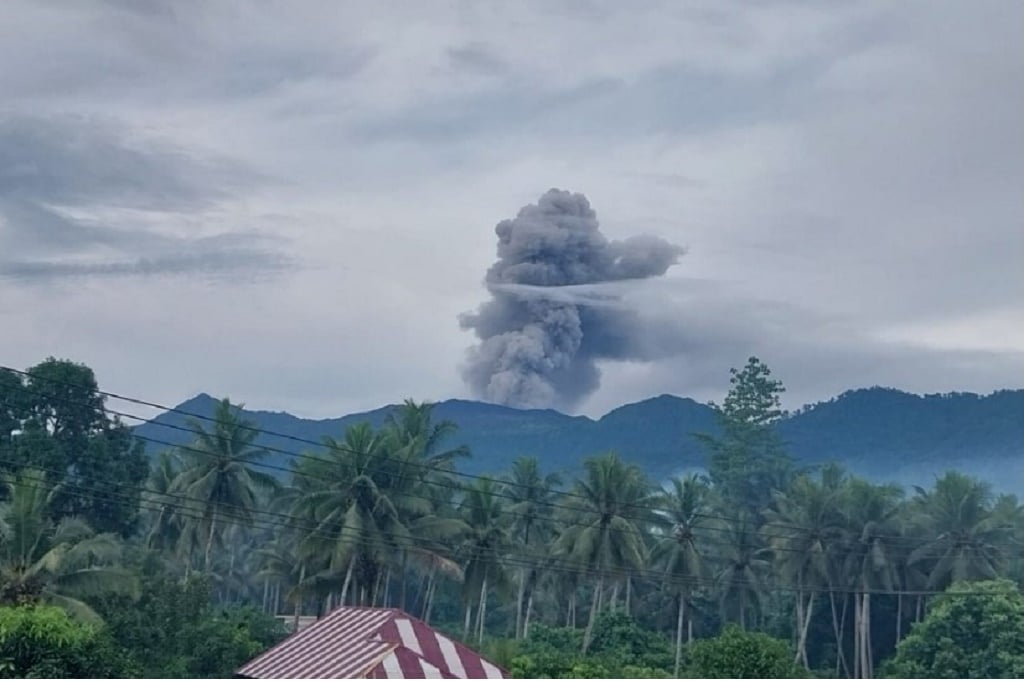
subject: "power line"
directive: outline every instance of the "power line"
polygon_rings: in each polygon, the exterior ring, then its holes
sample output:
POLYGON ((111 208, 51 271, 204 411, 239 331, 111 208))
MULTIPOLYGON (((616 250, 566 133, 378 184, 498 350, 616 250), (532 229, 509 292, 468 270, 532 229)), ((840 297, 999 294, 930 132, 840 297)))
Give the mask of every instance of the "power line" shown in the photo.
MULTIPOLYGON (((105 406, 98 406, 23 388, 26 393, 46 397, 77 406, 84 406, 104 413, 145 422, 149 421, 137 415, 112 409, 105 406)), ((262 462, 248 460, 247 464, 251 466, 296 475, 320 482, 336 482, 297 468, 290 468, 262 462)), ((145 442, 213 458, 217 454, 189 445, 181 445, 148 436, 132 435, 145 442)), ((575 514, 594 515, 593 511, 582 510, 577 506, 571 506, 550 501, 536 501, 538 505, 568 511, 575 514)), ((305 460, 331 465, 337 462, 306 454, 298 455, 293 452, 263 447, 256 447, 299 457, 305 460)), ((432 480, 424 476, 417 482, 460 493, 463 489, 440 480, 432 480)), ((557 520, 562 526, 593 528, 595 523, 565 517, 557 520)), ((774 539, 792 539, 793 535, 780 535, 767 532, 763 528, 750 534, 770 541, 774 539)), ((731 535, 735 532, 729 528, 703 525, 698 530, 731 535)), ((650 516, 638 516, 622 513, 620 517, 648 524, 655 520, 650 516)), ((801 549, 774 545, 771 550, 777 553, 804 553, 801 549)), ((733 523, 736 519, 708 514, 694 514, 698 517, 733 523)), ((502 509, 501 514, 505 516, 534 519, 530 516, 510 509, 502 509)), ((631 508, 642 508, 651 514, 665 513, 663 508, 633 504, 631 508)), ((173 424, 154 424, 195 435, 195 430, 173 424)), ((520 502, 519 497, 504 493, 500 489, 490 492, 494 496, 520 502)), ((723 547, 733 547, 730 542, 724 540, 716 541, 704 536, 703 542, 723 547)), ((405 491, 403 496, 434 502, 434 498, 405 491)), ((347 447, 328 447, 339 451, 356 454, 365 454, 347 447)), ((552 491, 553 496, 570 496, 574 498, 587 498, 581 495, 552 491)), ((923 542, 910 537, 893 537, 901 541, 914 542, 915 546, 923 542)), ((624 532, 631 533, 633 529, 612 527, 608 530, 614 533, 624 532)), ((386 461, 396 461, 403 465, 406 460, 380 455, 386 461)), ((866 554, 871 551, 871 546, 863 546, 858 553, 866 554)), ((367 471, 392 473, 378 466, 367 471)), ((487 476, 463 475, 479 481, 487 476)), ((794 529, 808 530, 813 528, 790 526, 794 529)), ((446 475, 451 472, 429 469, 446 475)), ((248 427, 252 431, 263 432, 256 428, 248 427)), ((3 401, 11 407, 10 401, 3 401)))
MULTIPOLYGON (((149 401, 42 376, 0 365, 0 370, 6 370, 25 377, 34 378, 69 387, 93 390, 100 395, 170 412, 209 422, 218 423, 216 418, 149 401)), ((152 425, 195 434, 193 429, 173 424, 159 423, 154 420, 102 406, 98 407, 58 396, 31 390, 23 385, 22 390, 32 394, 100 410, 106 413, 152 425)), ((356 454, 363 454, 336 442, 329 444, 261 428, 243 422, 236 425, 239 429, 324 448, 356 454)), ((491 478, 452 470, 440 471, 426 464, 406 460, 380 453, 380 459, 395 461, 404 466, 422 469, 428 472, 456 476, 476 481, 491 478)), ((623 501, 621 507, 641 510, 645 515, 618 514, 623 518, 648 522, 650 513, 664 513, 666 509, 623 501)), ((330 464, 335 462, 308 454, 262 445, 258 449, 285 455, 297 461, 304 460, 330 464)), ((882 539, 892 543, 916 544, 934 539, 920 539, 912 537, 879 533, 872 535, 872 539, 882 539)), ((718 521, 733 524, 747 522, 747 519, 730 517, 707 513, 694 513, 695 518, 718 521)), ((822 529, 775 521, 768 524, 777 529, 816 531, 822 529)), ((588 496, 566 490, 550 490, 551 496, 589 501, 588 496)), ((545 501, 536 501, 538 505, 579 513, 579 507, 545 501)), ((304 475, 296 470, 259 462, 248 462, 252 465, 299 475, 304 475)), ((189 447, 155 439, 147 436, 134 435, 141 440, 185 450, 189 447)), ((506 479, 500 481, 503 486, 532 489, 530 486, 506 479)), ((519 502, 522 498, 496 490, 493 495, 519 502)), ((791 539, 791 535, 773 535, 761 532, 761 537, 791 539)), ((453 489, 457 488, 424 478, 422 482, 453 489)), ((730 533, 728 529, 704 527, 709 530, 730 533)), ((379 466, 376 471, 383 472, 379 466)))
MULTIPOLYGON (((836 594, 863 593, 875 595, 931 596, 945 594, 945 591, 927 590, 863 589, 854 587, 828 586, 813 588, 769 583, 764 581, 706 579, 698 576, 680 577, 663 571, 640 568, 595 568, 590 564, 555 556, 543 561, 510 555, 488 557, 471 551, 469 556, 486 564, 503 565, 549 571, 571 572, 578 575, 595 573, 617 578, 638 577, 667 584, 714 588, 729 585, 736 587, 750 587, 769 592, 836 594)), ((438 546, 451 549, 457 554, 460 549, 447 546, 440 542, 434 542, 434 546, 419 546, 392 539, 379 539, 371 543, 375 546, 392 548, 397 550, 432 549, 438 546)), ((225 518, 237 521, 258 530, 277 528, 297 529, 293 522, 265 521, 261 527, 249 516, 233 516, 229 514, 225 518)), ((140 506, 141 510, 160 511, 166 507, 191 511, 196 510, 183 504, 142 500, 140 506)), ((63 490, 70 495, 90 499, 108 499, 110 490, 94 493, 81 490, 63 490)), ((22 471, 21 478, 48 485, 46 478, 31 476, 22 471)), ((974 592, 958 591, 954 595, 998 596, 989 592, 974 592)), ((206 516, 180 512, 181 517, 200 521, 207 520, 206 516)), ((319 536, 334 541, 343 537, 343 530, 341 537, 328 534, 319 536)), ((10 460, 0 459, 0 463, 17 463, 10 460)), ((291 521, 298 520, 293 516, 285 516, 291 521)), ((256 514, 266 514, 264 510, 256 514)))

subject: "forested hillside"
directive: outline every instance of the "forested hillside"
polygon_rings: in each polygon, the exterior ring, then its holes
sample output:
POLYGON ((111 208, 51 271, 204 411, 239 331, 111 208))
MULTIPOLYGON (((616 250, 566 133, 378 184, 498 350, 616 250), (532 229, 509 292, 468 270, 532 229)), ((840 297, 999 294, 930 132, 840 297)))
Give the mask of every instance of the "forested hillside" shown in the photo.
MULTIPOLYGON (((831 400, 807 407, 780 419, 776 429, 797 461, 812 465, 837 460, 858 474, 910 484, 931 479, 951 467, 994 481, 1002 489, 1017 489, 1024 479, 1024 390, 1004 391, 985 396, 967 393, 921 396, 884 388, 852 390, 831 400)), ((595 452, 613 450, 657 480, 706 465, 706 453, 693 434, 718 432, 713 408, 688 399, 665 395, 615 409, 598 420, 564 415, 550 410, 521 410, 465 400, 447 400, 434 406, 434 415, 459 427, 453 441, 468 446, 474 456, 462 465, 467 473, 484 473, 505 470, 519 455, 535 456, 553 468, 566 473, 579 472, 583 459, 595 452)), ((396 407, 392 406, 330 420, 306 420, 282 413, 244 411, 245 417, 267 431, 315 442, 363 420, 379 427, 396 407)), ((217 400, 203 393, 135 430, 136 434, 152 440, 147 450, 158 451, 161 440, 180 445, 189 440, 185 414, 213 415, 217 400)), ((261 433, 257 442, 276 450, 269 458, 275 465, 288 466, 289 455, 301 452, 309 444, 261 433)))

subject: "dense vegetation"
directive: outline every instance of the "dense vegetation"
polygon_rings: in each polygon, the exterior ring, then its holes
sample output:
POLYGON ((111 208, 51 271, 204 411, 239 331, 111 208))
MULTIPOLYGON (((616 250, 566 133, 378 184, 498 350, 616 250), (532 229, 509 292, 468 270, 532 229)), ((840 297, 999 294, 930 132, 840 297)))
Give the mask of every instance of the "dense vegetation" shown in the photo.
POLYGON ((686 475, 657 485, 614 452, 594 453, 574 479, 564 480, 535 458, 523 457, 492 476, 466 475, 459 466, 471 452, 451 445, 454 425, 434 417, 432 405, 408 402, 377 424, 356 424, 307 448, 282 471, 238 407, 223 399, 212 417, 188 420, 188 443, 146 459, 85 366, 51 359, 25 372, 0 371, 0 467, 5 471, 0 512, 0 668, 10 675, 224 676, 284 634, 274 615, 319 615, 342 603, 400 607, 485 651, 519 676, 845 676, 869 678, 878 670, 909 676, 939 674, 954 641, 959 675, 1019 674, 1020 657, 1011 639, 1024 640, 1024 608, 1018 591, 1024 512, 1014 496, 994 495, 985 483, 953 471, 913 491, 861 479, 832 464, 804 470, 793 461, 779 433, 781 384, 755 357, 732 374, 730 392, 714 409, 715 429, 697 439, 707 456, 706 475, 686 475))
MULTIPOLYGON (((850 390, 832 399, 783 415, 775 425, 792 457, 805 465, 841 461, 851 472, 876 480, 894 481, 909 485, 932 479, 933 474, 951 468, 1000 483, 1009 471, 1017 478, 1024 474, 1024 461, 1018 460, 1019 443, 1024 441, 1024 390, 1005 390, 982 396, 969 393, 936 394, 921 396, 884 388, 850 390)), ((524 410, 465 400, 449 400, 437 403, 431 412, 435 420, 448 420, 459 426, 450 444, 469 446, 474 456, 459 463, 461 472, 479 474, 510 469, 515 459, 525 454, 539 457, 545 466, 571 479, 582 471, 582 460, 599 452, 613 450, 642 468, 654 481, 703 467, 707 451, 693 433, 717 433, 715 409, 690 399, 664 395, 619 407, 597 420, 545 410, 524 410)), ((244 417, 266 431, 318 442, 325 435, 339 436, 349 426, 364 422, 381 428, 396 407, 392 406, 324 421, 304 419, 285 413, 245 410, 244 417)), ((134 430, 154 452, 167 446, 191 444, 186 415, 170 410, 134 430)), ((303 453, 309 445, 262 431, 254 444, 272 448, 265 462, 286 468, 295 455, 303 453)), ((179 405, 182 411, 210 417, 215 411, 218 400, 203 393, 179 405)))

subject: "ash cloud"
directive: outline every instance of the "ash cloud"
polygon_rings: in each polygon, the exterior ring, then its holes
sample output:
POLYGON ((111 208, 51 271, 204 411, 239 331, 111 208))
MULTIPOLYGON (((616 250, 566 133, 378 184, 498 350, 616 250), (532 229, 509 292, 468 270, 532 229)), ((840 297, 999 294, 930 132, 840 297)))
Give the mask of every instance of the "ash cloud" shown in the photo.
POLYGON ((648 359, 639 318, 613 294, 600 292, 600 284, 663 276, 685 250, 656 236, 642 235, 611 242, 601 233, 595 212, 584 195, 551 188, 535 203, 523 207, 515 218, 500 222, 496 227, 498 260, 488 270, 485 281, 491 296, 477 311, 460 316, 461 327, 473 330, 481 342, 470 350, 462 374, 474 393, 481 399, 512 406, 571 408, 600 385, 599 359, 648 359))

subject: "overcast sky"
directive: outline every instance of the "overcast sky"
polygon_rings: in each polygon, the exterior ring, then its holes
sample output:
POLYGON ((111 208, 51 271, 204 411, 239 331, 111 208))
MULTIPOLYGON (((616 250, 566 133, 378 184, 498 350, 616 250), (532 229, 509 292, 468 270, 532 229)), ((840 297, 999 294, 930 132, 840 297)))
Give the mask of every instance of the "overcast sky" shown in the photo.
POLYGON ((659 349, 648 362, 603 362, 601 387, 578 410, 591 415, 663 392, 719 400, 728 386, 728 368, 758 354, 788 386, 787 406, 794 407, 855 387, 883 384, 923 393, 1024 386, 1024 2, 729 3, 725 2, 313 2, 309 1, 51 2, 6 0, 0 27, 0 364, 25 368, 51 354, 89 363, 106 389, 171 404, 202 390, 262 408, 327 417, 400 400, 469 396, 458 370, 475 338, 457 320, 488 298, 482 279, 495 257, 494 225, 553 187, 586 194, 610 240, 647 232, 688 250, 665 277, 618 286, 659 349))

